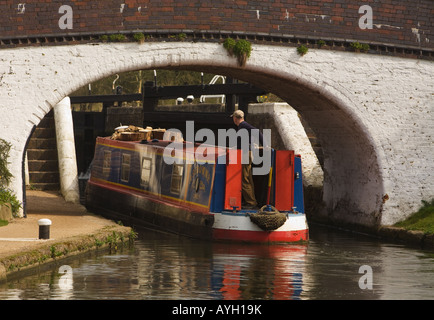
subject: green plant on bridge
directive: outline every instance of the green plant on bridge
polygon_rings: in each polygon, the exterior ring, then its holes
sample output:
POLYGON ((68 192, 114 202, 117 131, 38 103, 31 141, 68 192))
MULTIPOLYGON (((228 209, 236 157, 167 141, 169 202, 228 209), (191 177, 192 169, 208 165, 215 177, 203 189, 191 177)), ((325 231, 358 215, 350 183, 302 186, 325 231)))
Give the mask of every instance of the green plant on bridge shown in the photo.
POLYGON ((180 41, 184 41, 187 37, 188 36, 184 33, 180 33, 175 35, 171 34, 173 35, 168 35, 168 38, 173 40, 180 41))
POLYGON ((108 36, 109 41, 114 42, 121 42, 125 40, 126 39, 125 35, 121 34, 112 34, 108 36))
POLYGON ((145 39, 145 35, 144 34, 140 32, 141 33, 135 33, 133 36, 134 40, 140 43, 143 43, 145 39))
POLYGON ((299 45, 301 46, 297 47, 297 51, 299 55, 303 56, 304 55, 308 52, 308 50, 307 46, 303 45, 299 45))
POLYGON ((101 41, 118 42, 124 41, 126 39, 125 35, 121 34, 112 34, 110 35, 101 35, 100 38, 101 41))
POLYGON ((248 58, 250 57, 252 48, 250 42, 246 40, 240 39, 242 40, 237 41, 233 49, 233 51, 238 60, 240 66, 244 66, 246 63, 248 58))
POLYGON ((326 42, 323 40, 319 40, 317 43, 318 47, 321 48, 324 46, 326 46, 326 42))
POLYGON ((187 37, 188 36, 184 33, 178 33, 176 37, 178 41, 184 41, 187 37))
POLYGON ((370 47, 369 44, 362 44, 356 41, 357 42, 354 42, 350 43, 350 47, 354 49, 354 51, 358 52, 363 51, 361 52, 365 52, 369 51, 370 47))
POLYGON ((223 46, 228 52, 230 56, 233 56, 233 49, 236 43, 236 41, 232 38, 226 38, 224 42, 223 41, 223 46))
POLYGON ((252 47, 250 42, 246 40, 242 39, 235 41, 235 40, 231 38, 227 38, 223 43, 224 48, 225 48, 228 52, 232 57, 234 55, 237 59, 240 66, 245 66, 246 63, 251 54, 252 47))

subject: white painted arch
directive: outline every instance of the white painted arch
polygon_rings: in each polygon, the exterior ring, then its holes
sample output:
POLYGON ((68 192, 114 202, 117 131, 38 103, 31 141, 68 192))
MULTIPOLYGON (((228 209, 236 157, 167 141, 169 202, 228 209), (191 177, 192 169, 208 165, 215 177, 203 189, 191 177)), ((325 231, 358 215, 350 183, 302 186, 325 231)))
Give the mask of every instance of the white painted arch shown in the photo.
POLYGON ((164 43, 103 43, 42 47, 31 47, 1 50, 0 59, 0 123, 1 137, 13 144, 10 169, 15 177, 11 186, 19 198, 23 198, 23 156, 28 138, 34 126, 61 100, 82 86, 115 73, 141 69, 168 68, 185 68, 228 75, 251 83, 279 95, 299 112, 308 122, 320 140, 324 153, 324 216, 349 223, 372 226, 391 224, 404 218, 419 207, 421 200, 428 200, 434 197, 433 171, 434 165, 431 159, 434 152, 433 62, 382 56, 312 49, 304 56, 299 56, 294 48, 260 45, 254 45, 251 57, 243 69, 238 66, 236 60, 228 55, 221 45, 213 43, 168 42, 164 43))

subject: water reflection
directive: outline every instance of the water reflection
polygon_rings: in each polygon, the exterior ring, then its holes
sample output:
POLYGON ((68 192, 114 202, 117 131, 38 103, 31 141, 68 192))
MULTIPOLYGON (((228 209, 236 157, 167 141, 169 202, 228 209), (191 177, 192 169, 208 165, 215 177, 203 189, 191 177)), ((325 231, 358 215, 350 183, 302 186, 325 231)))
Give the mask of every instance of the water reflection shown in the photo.
POLYGON ((285 299, 297 298, 300 294, 301 290, 302 275, 304 271, 304 261, 307 250, 307 245, 291 245, 273 246, 229 244, 214 244, 207 242, 198 242, 180 239, 179 245, 163 245, 159 239, 157 244, 142 246, 138 248, 137 280, 141 298, 196 299, 285 299))
POLYGON ((298 299, 302 291, 303 276, 305 269, 305 261, 307 249, 307 245, 277 245, 273 246, 253 245, 215 245, 213 248, 212 268, 211 273, 211 287, 216 299, 298 299))
POLYGON ((434 299, 434 259, 432 253, 380 242, 365 236, 325 229, 312 229, 310 244, 298 245, 250 245, 203 242, 149 231, 143 232, 133 249, 113 254, 103 254, 81 257, 68 264, 53 267, 51 271, 20 278, 0 285, 0 299, 196 299, 225 299, 229 300, 248 299, 290 300, 301 299, 434 299), (359 288, 359 281, 363 274, 358 273, 361 265, 371 266, 373 283, 372 290, 359 288))

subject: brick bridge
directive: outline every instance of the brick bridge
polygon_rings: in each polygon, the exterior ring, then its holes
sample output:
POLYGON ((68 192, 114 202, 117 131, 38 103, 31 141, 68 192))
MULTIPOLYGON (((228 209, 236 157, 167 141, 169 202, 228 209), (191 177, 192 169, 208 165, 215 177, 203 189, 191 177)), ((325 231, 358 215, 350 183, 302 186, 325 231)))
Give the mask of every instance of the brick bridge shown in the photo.
POLYGON ((340 222, 368 226, 389 225, 406 217, 420 206, 422 200, 434 198, 434 138, 434 66, 432 62, 434 49, 434 6, 432 0, 413 0, 357 1, 329 0, 304 2, 296 0, 268 1, 174 1, 170 0, 148 1, 32 1, 25 2, 1 1, 0 8, 3 18, 0 22, 0 118, 1 138, 12 143, 10 170, 14 176, 11 186, 21 200, 25 200, 23 185, 24 156, 28 139, 34 128, 54 106, 81 86, 116 73, 133 70, 161 68, 179 68, 226 75, 248 82, 278 95, 296 109, 314 131, 321 143, 324 155, 324 184, 322 216, 340 222), (228 37, 249 39, 253 44, 252 54, 245 67, 240 67, 235 59, 229 56, 221 44, 222 39, 228 37), (100 35, 123 34, 128 39, 121 42, 101 42, 100 35), (370 45, 367 53, 354 52, 350 44, 356 41, 370 45), (132 34, 143 31, 147 40, 142 44, 132 41, 132 34), (300 56, 295 48, 303 43, 310 49, 306 55, 300 56))

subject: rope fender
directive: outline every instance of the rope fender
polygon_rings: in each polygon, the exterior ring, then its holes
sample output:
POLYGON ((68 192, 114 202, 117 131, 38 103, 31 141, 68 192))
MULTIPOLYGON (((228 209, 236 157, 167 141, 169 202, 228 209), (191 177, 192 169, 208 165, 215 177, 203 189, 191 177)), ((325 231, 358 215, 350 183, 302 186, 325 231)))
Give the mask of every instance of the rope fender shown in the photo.
POLYGON ((265 231, 271 231, 275 230, 281 226, 286 222, 287 217, 285 213, 281 213, 274 207, 270 205, 264 205, 255 213, 250 214, 250 218, 252 222, 265 231))

